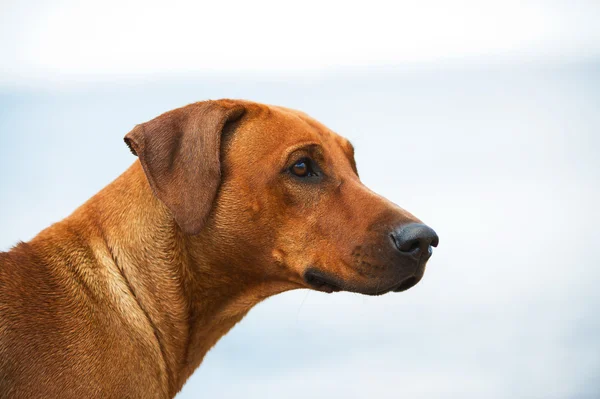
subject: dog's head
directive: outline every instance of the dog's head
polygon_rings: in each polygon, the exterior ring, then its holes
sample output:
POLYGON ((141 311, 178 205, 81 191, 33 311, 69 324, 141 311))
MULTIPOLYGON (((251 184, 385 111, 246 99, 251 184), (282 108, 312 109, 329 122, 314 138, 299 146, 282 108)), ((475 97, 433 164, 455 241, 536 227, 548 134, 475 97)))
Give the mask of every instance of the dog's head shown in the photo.
POLYGON ((279 282, 283 288, 305 287, 327 292, 342 290, 374 295, 408 289, 421 279, 432 250, 439 242, 436 233, 411 214, 366 188, 360 181, 355 164, 353 147, 349 142, 305 114, 294 110, 242 101, 221 100, 196 103, 171 111, 137 127, 124 138, 130 148, 139 158, 154 193, 164 203, 183 232, 196 237, 202 248, 226 267, 242 271, 244 276, 254 275, 257 281, 279 282))

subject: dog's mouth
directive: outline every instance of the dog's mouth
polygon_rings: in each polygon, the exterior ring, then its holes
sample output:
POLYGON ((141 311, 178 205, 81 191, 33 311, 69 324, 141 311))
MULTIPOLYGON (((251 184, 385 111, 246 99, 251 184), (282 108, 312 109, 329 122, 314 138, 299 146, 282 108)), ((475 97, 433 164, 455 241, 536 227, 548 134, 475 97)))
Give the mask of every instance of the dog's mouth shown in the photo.
POLYGON ((368 295, 382 295, 391 292, 402 292, 411 288, 417 284, 420 279, 415 276, 411 276, 401 281, 401 283, 394 286, 383 289, 379 289, 362 291, 353 287, 349 287, 340 280, 334 277, 320 271, 314 268, 310 268, 304 273, 304 278, 306 282, 312 289, 323 292, 329 293, 343 291, 347 291, 356 292, 368 295))
POLYGON ((405 291, 411 288, 417 284, 419 280, 416 276, 411 276, 405 280, 396 287, 391 290, 391 291, 396 292, 400 292, 405 291))
POLYGON ((310 268, 305 272, 304 277, 306 283, 316 290, 328 293, 337 292, 342 290, 342 285, 340 281, 338 281, 332 277, 325 274, 316 269, 310 268))

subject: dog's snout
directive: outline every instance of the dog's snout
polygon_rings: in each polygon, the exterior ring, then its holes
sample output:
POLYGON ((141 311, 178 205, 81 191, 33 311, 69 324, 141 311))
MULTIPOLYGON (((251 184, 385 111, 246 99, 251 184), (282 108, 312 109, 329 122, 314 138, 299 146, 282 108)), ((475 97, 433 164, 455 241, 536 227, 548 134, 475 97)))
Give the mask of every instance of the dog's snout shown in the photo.
POLYGON ((430 247, 435 247, 439 244, 439 239, 435 231, 431 228, 423 224, 416 223, 412 223, 403 226, 390 234, 396 248, 403 254, 416 254, 422 251, 429 251, 430 247))

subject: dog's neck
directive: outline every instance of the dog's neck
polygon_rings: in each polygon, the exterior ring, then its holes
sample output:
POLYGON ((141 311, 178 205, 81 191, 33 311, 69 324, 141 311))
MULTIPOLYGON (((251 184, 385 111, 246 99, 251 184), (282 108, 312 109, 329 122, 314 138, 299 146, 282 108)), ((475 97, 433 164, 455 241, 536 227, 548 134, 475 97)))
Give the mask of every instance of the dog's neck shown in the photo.
MULTIPOLYGON (((88 237, 89 245, 102 265, 112 272, 121 274, 130 292, 115 290, 110 295, 126 295, 134 298, 147 321, 143 328, 150 329, 160 350, 164 371, 171 396, 179 391, 186 380, 199 365, 207 352, 225 334, 256 304, 267 297, 289 289, 278 283, 263 281, 256 281, 230 265, 217 264, 199 248, 210 245, 210 241, 204 240, 201 234, 193 238, 184 235, 174 222, 167 208, 153 195, 139 162, 135 162, 127 171, 95 196, 63 222, 70 230, 82 223, 93 223, 98 236, 88 237)), ((132 328, 139 328, 140 324, 136 323, 131 323, 132 328)), ((120 298, 109 298, 118 303, 120 298)), ((134 316, 124 313, 125 318, 134 316)))

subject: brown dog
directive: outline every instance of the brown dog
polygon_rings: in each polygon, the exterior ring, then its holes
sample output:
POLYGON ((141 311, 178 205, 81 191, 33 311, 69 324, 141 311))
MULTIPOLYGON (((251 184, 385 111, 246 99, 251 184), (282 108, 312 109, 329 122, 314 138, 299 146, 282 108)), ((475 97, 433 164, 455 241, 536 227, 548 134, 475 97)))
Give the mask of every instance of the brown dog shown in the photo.
POLYGON ((296 288, 310 288, 327 292, 343 290, 372 295, 408 289, 422 278, 427 259, 438 240, 436 233, 407 212, 367 189, 359 180, 350 143, 300 111, 242 101, 222 100, 196 103, 168 112, 133 129, 124 139, 139 161, 67 218, 43 231, 29 243, 20 243, 9 252, 0 254, 0 398, 173 398, 200 363, 209 349, 257 303, 272 295, 296 288))

